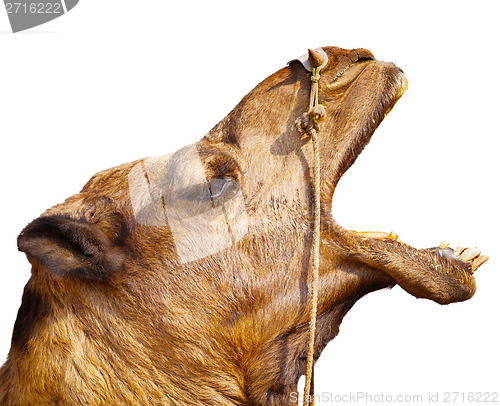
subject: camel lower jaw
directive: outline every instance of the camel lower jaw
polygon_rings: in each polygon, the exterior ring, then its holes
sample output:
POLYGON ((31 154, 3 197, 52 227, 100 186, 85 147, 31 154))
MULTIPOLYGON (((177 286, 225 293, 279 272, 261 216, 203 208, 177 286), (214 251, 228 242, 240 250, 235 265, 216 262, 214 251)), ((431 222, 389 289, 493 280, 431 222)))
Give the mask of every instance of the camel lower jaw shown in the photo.
MULTIPOLYGON (((481 250, 476 247, 470 247, 458 246, 454 249, 449 247, 450 243, 446 241, 442 241, 438 247, 434 247, 426 250, 432 252, 436 255, 441 257, 445 256, 454 260, 459 260, 469 264, 473 273, 482 265, 490 259, 488 255, 481 254, 481 250)), ((389 233, 377 231, 359 231, 349 230, 350 232, 367 239, 371 239, 393 243, 403 244, 396 233, 392 231, 389 233)))

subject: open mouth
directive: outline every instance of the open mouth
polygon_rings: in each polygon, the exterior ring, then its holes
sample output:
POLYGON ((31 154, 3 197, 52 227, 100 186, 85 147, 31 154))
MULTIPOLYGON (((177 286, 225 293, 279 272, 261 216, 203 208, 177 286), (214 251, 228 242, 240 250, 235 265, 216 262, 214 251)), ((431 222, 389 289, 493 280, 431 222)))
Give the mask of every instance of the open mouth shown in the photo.
MULTIPOLYGON (((392 64, 386 64, 373 60, 368 60, 355 63, 339 74, 338 78, 327 86, 332 90, 355 86, 357 81, 362 81, 364 76, 370 76, 366 73, 372 65, 386 65, 385 85, 376 109, 373 109, 374 113, 368 117, 360 128, 359 134, 353 138, 344 155, 343 162, 340 166, 336 183, 355 161, 363 149, 367 145, 376 129, 408 88, 408 81, 402 71, 392 64)), ((414 251, 424 251, 433 255, 453 261, 461 261, 468 267, 471 274, 489 259, 488 255, 482 255, 478 248, 458 246, 454 249, 449 247, 450 243, 446 241, 441 242, 439 246, 426 249, 418 250, 403 243, 394 230, 389 232, 379 231, 363 231, 345 230, 365 242, 374 241, 380 242, 397 249, 401 247, 410 248, 414 251)))

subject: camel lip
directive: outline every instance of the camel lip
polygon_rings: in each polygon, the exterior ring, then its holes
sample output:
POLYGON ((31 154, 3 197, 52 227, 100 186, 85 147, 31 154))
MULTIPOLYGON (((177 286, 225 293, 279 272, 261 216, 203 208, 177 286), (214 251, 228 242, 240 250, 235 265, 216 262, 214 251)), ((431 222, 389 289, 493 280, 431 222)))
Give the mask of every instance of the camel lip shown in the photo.
POLYGON ((391 111, 394 106, 399 100, 401 98, 408 88, 408 81, 402 70, 398 68, 400 71, 399 77, 400 81, 400 86, 393 99, 392 103, 389 104, 385 109, 384 114, 384 118, 391 111))

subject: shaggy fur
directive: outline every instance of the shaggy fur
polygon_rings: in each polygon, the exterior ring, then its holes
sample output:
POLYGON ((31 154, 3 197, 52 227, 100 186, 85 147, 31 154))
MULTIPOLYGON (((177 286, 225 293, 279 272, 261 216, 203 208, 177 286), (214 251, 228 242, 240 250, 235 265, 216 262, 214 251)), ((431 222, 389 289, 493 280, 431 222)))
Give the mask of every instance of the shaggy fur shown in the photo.
MULTIPOLYGON (((86 405, 291 405, 290 393, 296 391, 298 379, 305 369, 308 321, 308 274, 311 237, 311 179, 312 145, 295 130, 294 121, 307 109, 310 84, 308 72, 296 61, 259 83, 197 146, 212 192, 225 181, 237 182, 243 194, 248 226, 246 234, 223 251, 187 263, 180 262, 169 226, 145 226, 136 220, 129 197, 128 174, 142 160, 98 173, 78 193, 32 222, 19 236, 18 244, 32 265, 32 277, 27 284, 15 326, 8 360, 0 371, 0 404, 7 406, 86 405)), ((416 249, 392 239, 377 239, 343 229, 331 217, 331 203, 336 184, 368 142, 374 130, 404 91, 407 79, 395 65, 376 61, 369 51, 327 47, 328 65, 323 69, 318 95, 328 114, 320 130, 322 217, 319 301, 315 358, 336 335, 345 313, 366 293, 400 284, 408 293, 444 304, 469 299, 476 288, 469 264, 439 249, 416 249)), ((176 209, 181 217, 190 203, 188 198, 176 209)), ((230 204, 230 195, 222 198, 222 204, 230 204)))

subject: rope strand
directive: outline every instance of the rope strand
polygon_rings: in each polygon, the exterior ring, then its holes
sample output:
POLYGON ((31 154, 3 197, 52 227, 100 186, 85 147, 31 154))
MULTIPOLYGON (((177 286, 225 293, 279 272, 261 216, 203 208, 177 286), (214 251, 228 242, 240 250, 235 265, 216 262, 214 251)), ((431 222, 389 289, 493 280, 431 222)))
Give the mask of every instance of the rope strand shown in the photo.
POLYGON ((305 380, 304 397, 303 406, 314 406, 314 350, 316 327, 318 301, 319 279, 320 232, 321 218, 321 196, 320 155, 317 134, 319 129, 318 125, 318 121, 325 117, 326 113, 324 107, 319 104, 319 87, 320 71, 321 67, 313 67, 311 71, 311 89, 309 103, 309 109, 307 115, 307 124, 303 121, 299 123, 299 127, 311 137, 313 148, 313 172, 312 183, 314 195, 314 221, 311 248, 311 267, 309 276, 310 280, 310 298, 309 333, 305 380))
POLYGON ((320 233, 320 218, 321 214, 320 197, 320 184, 321 180, 320 173, 320 158, 317 137, 317 131, 312 127, 310 131, 312 140, 314 156, 313 173, 314 203, 314 221, 312 247, 312 261, 310 273, 310 289, 311 293, 309 323, 309 333, 308 348, 304 394, 304 406, 314 405, 313 381, 314 365, 314 349, 318 301, 319 275, 320 233))

